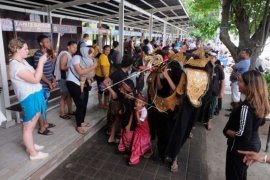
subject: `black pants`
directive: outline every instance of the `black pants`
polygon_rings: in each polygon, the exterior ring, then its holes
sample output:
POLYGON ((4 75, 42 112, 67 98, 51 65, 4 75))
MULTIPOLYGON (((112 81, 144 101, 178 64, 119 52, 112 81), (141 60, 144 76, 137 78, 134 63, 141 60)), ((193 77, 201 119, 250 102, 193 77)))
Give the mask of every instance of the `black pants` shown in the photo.
POLYGON ((247 170, 248 166, 244 163, 243 162, 243 158, 244 156, 240 154, 235 150, 232 150, 232 152, 229 146, 227 150, 226 163, 226 180, 246 180, 247 178, 247 170))
POLYGON ((67 81, 66 84, 70 94, 75 104, 76 108, 76 115, 75 115, 77 127, 81 127, 81 124, 82 122, 83 124, 86 113, 88 100, 89 94, 89 93, 86 87, 85 86, 83 93, 84 93, 84 97, 83 99, 79 98, 81 97, 81 93, 80 86, 75 83, 71 81, 67 81))
POLYGON ((173 127, 175 122, 173 118, 173 117, 175 113, 174 111, 169 110, 165 113, 159 112, 157 112, 156 116, 157 114, 155 121, 156 119, 156 130, 157 140, 157 144, 159 155, 160 158, 163 159, 165 158, 165 154, 169 141, 172 130, 173 127))

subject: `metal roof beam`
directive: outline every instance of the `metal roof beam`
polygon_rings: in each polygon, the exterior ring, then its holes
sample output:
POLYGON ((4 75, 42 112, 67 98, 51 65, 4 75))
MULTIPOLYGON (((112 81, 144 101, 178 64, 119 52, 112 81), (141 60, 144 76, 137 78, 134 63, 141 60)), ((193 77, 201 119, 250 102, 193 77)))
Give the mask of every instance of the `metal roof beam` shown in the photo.
MULTIPOLYGON (((180 19, 187 18, 187 16, 176 16, 178 17, 174 17, 162 18, 162 19, 166 21, 171 20, 180 19)), ((150 21, 148 20, 142 20, 140 21, 134 21, 129 23, 125 23, 128 25, 142 23, 146 23, 150 21)), ((102 16, 101 17, 102 19, 102 16)))
MULTIPOLYGON (((148 12, 137 6, 136 6, 133 4, 126 1, 124 1, 124 6, 126 6, 136 11, 141 12, 146 15, 150 17, 151 15, 152 14, 148 12)), ((164 23, 172 26, 178 29, 185 31, 186 30, 180 29, 182 28, 177 27, 166 21, 161 18, 157 17, 159 16, 152 15, 153 18, 164 23)), ((114 1, 119 3, 122 1, 120 0, 114 0, 114 1)))
MULTIPOLYGON (((72 0, 74 1, 65 2, 53 5, 51 5, 49 6, 49 10, 52 11, 59 8, 64 8, 80 5, 90 3, 97 2, 97 0, 72 0)), ((45 7, 40 8, 36 9, 36 10, 47 11, 47 8, 45 7)), ((110 0, 99 0, 98 3, 109 1, 110 0)))
MULTIPOLYGON (((171 6, 159 8, 155 8, 147 10, 143 10, 150 13, 151 13, 151 10, 153 14, 154 13, 165 11, 172 10, 182 9, 183 8, 179 5, 175 6, 171 6)), ((133 12, 125 13, 125 16, 130 15, 130 16, 134 16, 142 14, 145 14, 139 11, 135 11, 133 12)), ((120 16, 117 14, 114 15, 102 16, 100 17, 104 19, 109 18, 116 18, 120 16)))

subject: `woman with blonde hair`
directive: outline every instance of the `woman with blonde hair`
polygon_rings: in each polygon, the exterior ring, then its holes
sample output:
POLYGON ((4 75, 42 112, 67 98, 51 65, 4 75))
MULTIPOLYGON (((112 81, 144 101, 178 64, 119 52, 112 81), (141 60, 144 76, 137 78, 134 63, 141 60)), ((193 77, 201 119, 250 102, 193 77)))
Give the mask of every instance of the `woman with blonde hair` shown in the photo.
POLYGON ((30 65, 28 63, 25 59, 28 55, 29 51, 26 43, 23 39, 19 38, 15 38, 9 42, 8 46, 11 56, 9 63, 10 73, 10 77, 15 93, 24 112, 23 125, 23 141, 26 147, 26 151, 29 152, 31 160, 42 159, 47 157, 48 153, 39 152, 45 147, 34 144, 33 139, 33 131, 41 114, 44 117, 41 119, 45 119, 46 105, 45 97, 45 93, 40 82, 41 78, 43 74, 43 66, 47 59, 47 54, 42 55, 37 66, 36 70, 30 65))
POLYGON ((269 114, 270 110, 268 96, 267 86, 263 76, 260 72, 253 70, 243 73, 242 75, 238 80, 239 91, 245 95, 245 99, 238 108, 234 109, 231 114, 228 122, 225 127, 223 131, 224 135, 228 138, 227 143, 228 144, 226 160, 226 180, 247 180, 247 170, 248 166, 243 162, 244 155, 238 153, 238 150, 251 151, 259 152, 261 147, 261 143, 258 132, 259 127, 264 124, 264 118, 269 114))

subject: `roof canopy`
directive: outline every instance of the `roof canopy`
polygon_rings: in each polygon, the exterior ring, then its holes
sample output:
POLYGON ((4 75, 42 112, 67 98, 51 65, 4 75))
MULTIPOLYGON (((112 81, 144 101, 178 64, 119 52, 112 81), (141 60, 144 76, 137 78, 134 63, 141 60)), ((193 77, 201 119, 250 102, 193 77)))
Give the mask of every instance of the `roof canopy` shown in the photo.
MULTIPOLYGON (((109 23, 118 24, 119 17, 118 13, 119 9, 119 4, 122 0, 15 0, 11 1, 9 0, 5 0, 0 2, 0 8, 6 6, 11 6, 19 8, 23 8, 31 11, 32 13, 37 12, 44 12, 46 13, 50 11, 52 12, 52 16, 62 15, 66 17, 74 17, 87 20, 100 20, 104 23, 109 23)), ((165 23, 169 26, 174 28, 168 28, 168 31, 171 32, 175 31, 176 29, 180 29, 184 31, 188 27, 187 23, 189 19, 186 11, 181 1, 181 0, 124 0, 125 12, 125 16, 124 20, 125 26, 141 29, 149 29, 149 18, 152 13, 153 21, 153 31, 163 31, 163 24, 165 23)))

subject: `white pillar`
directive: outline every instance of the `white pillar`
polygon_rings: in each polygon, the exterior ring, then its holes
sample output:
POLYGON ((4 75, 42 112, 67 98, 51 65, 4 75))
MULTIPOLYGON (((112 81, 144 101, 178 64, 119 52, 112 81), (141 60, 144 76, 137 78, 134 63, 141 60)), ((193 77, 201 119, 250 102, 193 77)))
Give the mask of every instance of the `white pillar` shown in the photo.
POLYGON ((167 37, 166 36, 166 31, 167 25, 168 24, 164 23, 163 36, 163 45, 162 43, 163 47, 166 46, 167 37))
MULTIPOLYGON (((100 34, 99 32, 101 31, 98 31, 98 36, 97 42, 99 47, 103 50, 103 43, 102 45, 103 38, 103 34, 100 34)), ((99 23, 98 27, 100 27, 98 29, 102 28, 101 27, 101 17, 99 17, 99 23)))
POLYGON ((180 40, 184 39, 183 38, 183 31, 181 29, 180 36, 180 40))
POLYGON ((177 37, 179 40, 179 29, 177 29, 177 37))
POLYGON ((51 16, 52 10, 51 12, 50 7, 49 5, 47 9, 48 15, 48 22, 50 23, 51 29, 51 47, 53 51, 54 47, 54 43, 53 34, 53 30, 52 23, 53 25, 52 18, 52 14, 51 16))
MULTIPOLYGON (((13 120, 12 119, 11 112, 5 108, 10 106, 10 100, 8 84, 7 74, 6 63, 6 59, 5 55, 4 48, 0 48, 0 87, 2 87, 2 90, 0 94, 0 110, 3 114, 7 120, 5 124, 4 122, 4 127, 7 128, 13 125, 15 125, 15 121, 13 120)), ((1 21, 0 23, 0 47, 4 47, 3 41, 2 30, 1 21)))
POLYGON ((121 0, 121 1, 119 5, 119 50, 122 57, 124 53, 124 0, 121 0))
POLYGON ((153 14, 151 9, 151 14, 149 22, 149 41, 152 41, 153 27, 153 14))

